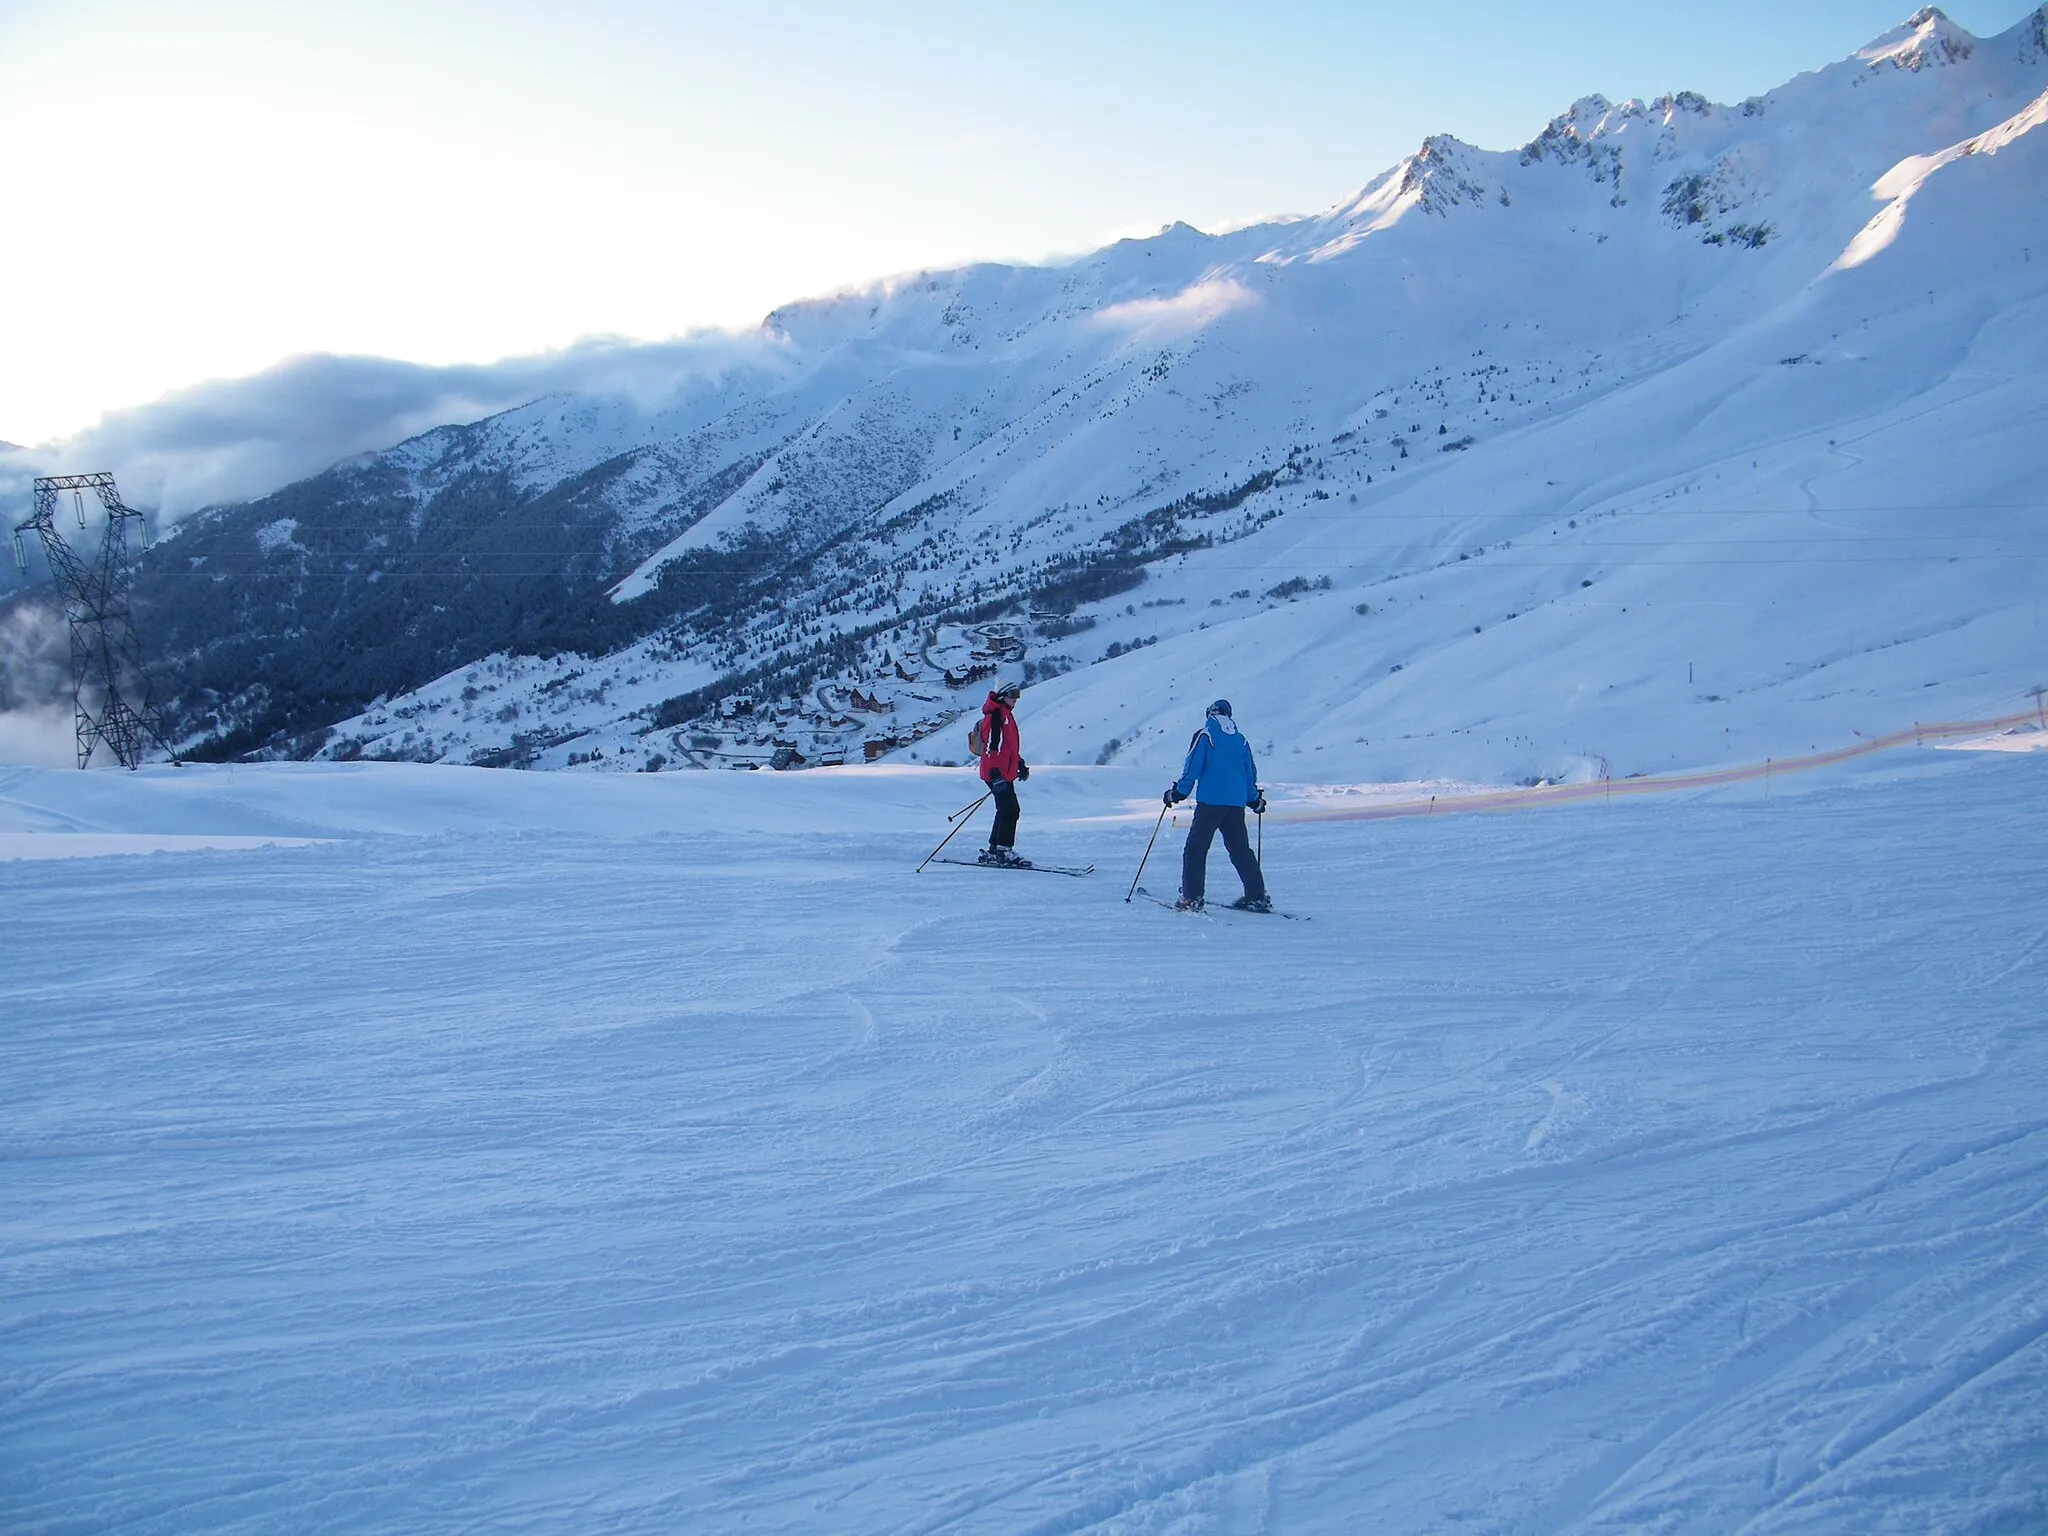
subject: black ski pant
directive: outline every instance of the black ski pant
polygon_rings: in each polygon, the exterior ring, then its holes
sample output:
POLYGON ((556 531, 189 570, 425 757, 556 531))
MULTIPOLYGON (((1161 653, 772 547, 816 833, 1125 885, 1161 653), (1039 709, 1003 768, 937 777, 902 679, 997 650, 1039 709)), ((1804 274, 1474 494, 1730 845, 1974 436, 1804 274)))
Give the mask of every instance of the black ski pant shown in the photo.
POLYGON ((1247 833, 1244 806, 1196 804, 1182 859, 1181 894, 1185 900, 1200 901, 1205 895, 1207 857, 1215 834, 1220 832, 1234 868, 1242 882, 1246 898, 1256 900, 1267 896, 1264 881, 1247 833))
POLYGON ((997 781, 990 785, 996 807, 990 847, 1013 848, 1020 814, 1020 806, 1014 786, 1006 781, 997 781))

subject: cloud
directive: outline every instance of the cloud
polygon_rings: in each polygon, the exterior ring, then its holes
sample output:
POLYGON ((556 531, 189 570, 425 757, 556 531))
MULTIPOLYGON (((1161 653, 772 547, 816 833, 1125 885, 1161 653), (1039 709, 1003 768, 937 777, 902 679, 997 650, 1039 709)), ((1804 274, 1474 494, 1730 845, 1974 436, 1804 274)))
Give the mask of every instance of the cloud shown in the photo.
POLYGON ((1168 297, 1135 299, 1107 307, 1096 314, 1096 322, 1133 333, 1164 338, 1195 332, 1235 309, 1258 302, 1255 294, 1233 278, 1215 277, 1199 281, 1168 297))
POLYGON ((6 518, 9 527, 27 514, 32 476, 111 469, 128 504, 157 513, 165 526, 205 506, 256 498, 357 454, 381 450, 437 426, 472 422, 554 393, 627 397, 643 410, 655 410, 690 383, 715 378, 737 367, 772 365, 779 356, 776 344, 758 333, 704 332, 658 344, 596 339, 559 352, 478 365, 436 367, 378 358, 317 355, 293 358, 255 376, 197 384, 147 405, 113 412, 71 439, 0 455, 0 499, 18 514, 6 518))
POLYGON ((69 693, 69 644, 62 620, 51 609, 18 600, 0 609, 0 765, 72 766, 75 761, 74 719, 69 693))
POLYGON ((76 762, 76 741, 73 715, 71 709, 52 706, 25 710, 0 710, 0 765, 13 766, 73 767, 76 762))
POLYGON ((15 599, 0 607, 0 710, 33 709, 62 704, 67 714, 70 707, 70 657, 68 633, 61 615, 53 608, 31 599, 15 599))

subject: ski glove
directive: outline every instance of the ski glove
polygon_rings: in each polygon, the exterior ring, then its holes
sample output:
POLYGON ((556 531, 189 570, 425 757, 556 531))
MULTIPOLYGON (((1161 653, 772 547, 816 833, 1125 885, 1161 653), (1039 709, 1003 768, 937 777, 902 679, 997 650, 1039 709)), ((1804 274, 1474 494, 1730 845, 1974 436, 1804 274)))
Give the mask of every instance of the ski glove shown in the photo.
POLYGON ((1264 815, 1267 809, 1267 800, 1262 790, 1257 792, 1255 800, 1251 802, 1249 808, 1257 815, 1264 815))
POLYGON ((1185 799, 1186 797, 1178 791, 1177 786, 1169 786, 1163 796, 1163 804, 1169 808, 1175 806, 1185 799))
POLYGON ((999 795, 1011 788, 1010 782, 999 775, 993 775, 985 780, 991 793, 999 795))
POLYGON ((1026 781, 1030 775, 1029 765, 1020 759, 1018 768, 1017 779, 1019 783, 1026 781))

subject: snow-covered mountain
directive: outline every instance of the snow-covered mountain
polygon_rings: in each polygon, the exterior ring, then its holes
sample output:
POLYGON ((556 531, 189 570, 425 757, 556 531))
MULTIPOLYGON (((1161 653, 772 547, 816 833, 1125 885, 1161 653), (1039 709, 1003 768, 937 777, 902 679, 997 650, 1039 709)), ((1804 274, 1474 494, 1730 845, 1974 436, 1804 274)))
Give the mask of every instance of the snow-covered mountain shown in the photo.
POLYGON ((1127 760, 1184 736, 1201 701, 1225 691, 1296 776, 1509 778, 1632 772, 1796 749, 1922 718, 2016 707, 2047 675, 2039 617, 2048 403, 2048 6, 1997 38, 1975 39, 1931 7, 1847 59, 1744 103, 1579 100, 1520 151, 1487 152, 1441 135, 1321 215, 1210 235, 1180 224, 1056 268, 988 265, 919 274, 777 310, 753 340, 663 399, 555 395, 471 425, 445 427, 249 504, 199 516, 159 547, 139 578, 147 630, 174 660, 180 729, 214 749, 621 768, 963 755, 951 723, 997 667, 1028 678, 1027 738, 1043 760, 1127 760))

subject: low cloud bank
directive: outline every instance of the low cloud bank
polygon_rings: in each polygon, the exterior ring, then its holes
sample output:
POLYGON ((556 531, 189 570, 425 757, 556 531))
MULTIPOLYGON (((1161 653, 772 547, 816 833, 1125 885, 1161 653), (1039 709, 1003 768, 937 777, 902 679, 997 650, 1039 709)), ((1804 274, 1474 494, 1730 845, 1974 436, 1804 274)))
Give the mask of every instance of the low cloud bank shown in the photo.
POLYGON ((71 709, 52 707, 18 710, 0 710, 0 766, 74 767, 76 761, 75 725, 71 709))
POLYGON ((645 410, 655 410, 687 385, 717 377, 736 367, 770 363, 776 344, 759 335, 706 332, 659 344, 593 340, 559 352, 478 365, 435 367, 378 358, 319 355, 294 358, 255 376, 199 384, 143 406, 117 411, 68 440, 0 454, 0 502, 8 528, 29 514, 29 482, 35 475, 112 470, 128 504, 157 513, 165 527, 205 506, 251 499, 325 469, 343 458, 387 448, 434 427, 472 422, 554 393, 628 397, 645 410))
POLYGON ((58 614, 31 602, 18 601, 0 610, 0 764, 67 767, 75 764, 75 732, 70 690, 68 635, 58 614))
POLYGON ((1139 298, 1110 306, 1095 314, 1097 324, 1159 339, 1192 334, 1237 309, 1257 304, 1257 296, 1232 277, 1211 277, 1198 281, 1175 294, 1161 298, 1139 298))
POLYGON ((16 599, 0 609, 0 711, 37 711, 60 706, 69 730, 70 708, 70 657, 68 631, 60 614, 30 598, 16 599))

